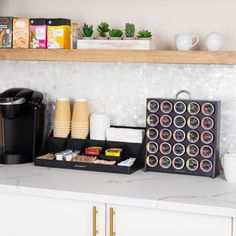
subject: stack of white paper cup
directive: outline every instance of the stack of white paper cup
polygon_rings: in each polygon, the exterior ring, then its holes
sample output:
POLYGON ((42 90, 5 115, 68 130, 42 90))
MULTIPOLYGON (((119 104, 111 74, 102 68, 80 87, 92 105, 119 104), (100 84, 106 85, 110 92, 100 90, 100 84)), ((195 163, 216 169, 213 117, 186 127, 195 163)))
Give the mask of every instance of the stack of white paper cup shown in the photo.
POLYGON ((110 128, 110 118, 108 115, 102 114, 93 113, 90 117, 90 139, 97 140, 106 140, 106 129, 110 128))

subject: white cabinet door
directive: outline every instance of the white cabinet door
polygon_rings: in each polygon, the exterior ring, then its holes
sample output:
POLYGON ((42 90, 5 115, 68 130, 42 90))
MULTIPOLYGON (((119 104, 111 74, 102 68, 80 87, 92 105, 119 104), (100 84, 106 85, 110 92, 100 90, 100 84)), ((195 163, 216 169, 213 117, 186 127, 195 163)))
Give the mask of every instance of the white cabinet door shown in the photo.
POLYGON ((0 194, 0 235, 3 236, 94 236, 93 231, 93 223, 97 219, 96 226, 98 232, 96 236, 105 236, 105 204, 99 204, 69 200, 65 200, 50 198, 37 197, 8 194, 0 194), (97 211, 96 218, 93 215, 93 206, 96 206, 97 211))
POLYGON ((176 236, 208 236, 212 235, 217 236, 231 236, 231 218, 225 217, 220 217, 195 214, 183 213, 171 211, 163 211, 150 209, 129 207, 117 206, 108 206, 107 212, 108 214, 107 221, 107 236, 176 236), (114 212, 112 220, 112 214, 111 210, 112 208, 114 212), (114 234, 111 234, 113 230, 114 234))

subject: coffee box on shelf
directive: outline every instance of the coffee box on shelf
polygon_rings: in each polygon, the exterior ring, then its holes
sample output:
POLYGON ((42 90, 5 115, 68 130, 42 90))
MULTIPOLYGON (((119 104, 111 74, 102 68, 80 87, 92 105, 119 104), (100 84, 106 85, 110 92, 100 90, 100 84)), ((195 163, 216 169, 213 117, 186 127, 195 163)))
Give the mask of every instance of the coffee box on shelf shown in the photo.
POLYGON ((30 21, 30 48, 37 48, 46 49, 47 47, 47 28, 46 19, 42 18, 31 18, 30 21))
POLYGON ((70 39, 71 33, 71 20, 67 19, 59 18, 55 18, 57 19, 48 19, 47 22, 47 48, 50 49, 62 48, 63 49, 70 49, 71 37, 70 39))
POLYGON ((13 48, 29 48, 29 19, 13 19, 13 48))
POLYGON ((0 48, 12 48, 12 36, 13 22, 13 17, 0 17, 0 48))

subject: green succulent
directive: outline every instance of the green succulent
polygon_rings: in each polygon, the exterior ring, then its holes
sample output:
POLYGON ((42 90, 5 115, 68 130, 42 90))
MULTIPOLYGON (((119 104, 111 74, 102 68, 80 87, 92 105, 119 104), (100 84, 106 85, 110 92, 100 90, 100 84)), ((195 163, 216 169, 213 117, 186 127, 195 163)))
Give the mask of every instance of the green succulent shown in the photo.
POLYGON ((109 24, 105 22, 100 23, 97 27, 97 31, 99 32, 99 36, 102 37, 106 37, 106 33, 108 33, 110 31, 109 26, 109 24))
POLYGON ((122 30, 118 29, 114 29, 113 27, 113 29, 109 31, 109 36, 112 37, 121 37, 123 34, 122 30))
POLYGON ((93 25, 88 25, 85 23, 84 22, 83 29, 83 36, 86 37, 91 37, 93 34, 93 25))
POLYGON ((125 26, 125 33, 126 37, 130 37, 130 38, 134 37, 135 33, 135 25, 130 23, 126 23, 125 26))
POLYGON ((139 30, 137 37, 140 38, 151 38, 152 37, 152 33, 147 30, 141 30, 140 32, 139 30))

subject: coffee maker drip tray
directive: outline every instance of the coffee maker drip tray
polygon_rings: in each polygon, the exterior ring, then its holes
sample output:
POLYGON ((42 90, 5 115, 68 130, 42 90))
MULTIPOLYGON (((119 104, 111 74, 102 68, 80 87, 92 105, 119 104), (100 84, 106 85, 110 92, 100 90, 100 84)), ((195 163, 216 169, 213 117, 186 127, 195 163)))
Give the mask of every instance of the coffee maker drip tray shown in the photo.
POLYGON ((0 164, 16 164, 32 162, 32 154, 9 154, 3 153, 5 154, 0 154, 0 164))

